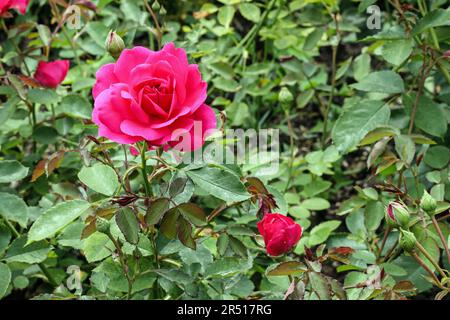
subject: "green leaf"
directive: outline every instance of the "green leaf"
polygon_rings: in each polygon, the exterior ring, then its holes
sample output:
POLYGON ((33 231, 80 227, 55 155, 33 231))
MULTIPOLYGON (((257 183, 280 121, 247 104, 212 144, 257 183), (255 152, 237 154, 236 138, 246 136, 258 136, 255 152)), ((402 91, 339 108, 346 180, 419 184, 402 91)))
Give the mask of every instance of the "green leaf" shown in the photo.
POLYGON ((410 55, 412 51, 415 42, 411 39, 403 39, 399 40, 390 41, 383 45, 382 50, 382 55, 385 60, 393 65, 398 66, 402 64, 410 55))
POLYGON ((203 168, 186 172, 187 176, 198 186, 210 194, 227 202, 235 202, 247 200, 251 197, 247 192, 243 184, 237 176, 228 171, 215 167, 203 167, 203 168))
POLYGON ((224 6, 219 9, 217 17, 220 24, 221 24, 226 27, 229 27, 234 16, 235 12, 235 10, 233 6, 224 6))
POLYGON ((0 125, 4 124, 14 113, 17 105, 20 100, 17 96, 13 96, 15 97, 10 97, 6 102, 2 103, 2 107, 0 109, 0 125))
POLYGON ((5 219, 19 223, 20 226, 24 228, 27 226, 28 218, 28 208, 24 201, 19 197, 15 195, 7 193, 0 192, 0 216, 4 217, 5 219))
POLYGON ((424 162, 429 166, 436 169, 441 169, 445 167, 446 167, 450 160, 450 149, 444 146, 431 146, 427 151, 424 157, 424 162))
POLYGON ((50 145, 48 144, 53 144, 57 141, 58 135, 58 133, 56 129, 52 127, 43 125, 34 129, 33 133, 33 137, 36 142, 43 144, 50 145))
POLYGON ((310 272, 309 275, 310 282, 314 292, 318 296, 319 300, 331 300, 331 287, 327 277, 317 272, 310 272))
POLYGON ((314 198, 312 198, 304 200, 301 204, 301 206, 309 210, 311 210, 318 211, 327 209, 330 207, 330 203, 325 199, 316 197, 314 198))
POLYGON ((354 60, 353 67, 353 75, 355 79, 355 80, 360 81, 366 77, 370 72, 371 68, 371 58, 369 54, 365 53, 364 53, 360 55, 354 60))
POLYGON ((412 35, 414 36, 430 28, 445 25, 449 25, 450 15, 450 9, 437 9, 427 13, 414 27, 412 31, 412 35))
POLYGON ((218 253, 222 256, 225 254, 227 247, 228 249, 229 240, 229 236, 225 233, 221 233, 218 239, 216 244, 218 253))
POLYGON ((347 152, 354 147, 365 137, 367 133, 380 126, 387 124, 390 117, 390 108, 381 101, 366 100, 354 105, 344 112, 338 119, 332 131, 332 137, 337 149, 341 152, 347 152))
POLYGON ((108 196, 112 196, 119 186, 118 178, 114 170, 109 166, 99 163, 97 163, 91 167, 83 167, 81 171, 78 174, 78 178, 87 186, 97 192, 108 196))
POLYGON ((378 201, 370 201, 367 205, 364 212, 365 217, 364 222, 365 222, 365 226, 368 230, 373 231, 377 230, 381 223, 384 217, 384 212, 385 208, 382 202, 378 201))
POLYGON ((81 96, 76 94, 69 94, 63 98, 60 105, 61 111, 68 115, 72 117, 86 119, 91 119, 92 109, 91 105, 88 100, 81 96))
POLYGON ((28 243, 29 243, 51 237, 81 215, 87 210, 89 209, 90 205, 87 201, 81 200, 72 200, 70 201, 62 202, 48 209, 36 219, 29 231, 28 243))
POLYGON ((303 47, 303 50, 308 51, 313 50, 316 46, 318 42, 322 37, 325 31, 325 29, 321 27, 317 27, 313 32, 309 33, 305 40, 303 47))
POLYGON ((247 255, 247 249, 243 242, 240 240, 230 235, 229 238, 230 243, 229 243, 231 248, 234 252, 242 257, 246 257, 247 255))
POLYGON ((404 86, 403 79, 396 72, 385 70, 387 71, 379 71, 371 73, 362 79, 357 83, 350 86, 360 91, 373 92, 377 92, 389 94, 393 94, 400 93, 404 92, 404 86))
POLYGON ((259 7, 254 4, 250 3, 241 3, 239 6, 239 10, 243 17, 251 21, 256 23, 260 20, 261 12, 259 7))
POLYGON ((126 207, 121 209, 118 214, 115 215, 116 222, 119 228, 127 241, 133 244, 137 244, 139 240, 139 223, 134 213, 131 208, 126 207))
POLYGON ((206 216, 202 208, 192 203, 183 203, 176 207, 179 212, 187 219, 192 223, 197 226, 201 226, 206 224, 207 221, 206 216))
POLYGON ((51 247, 44 241, 35 242, 31 244, 27 245, 27 236, 21 236, 13 241, 4 258, 5 261, 10 262, 18 262, 32 264, 39 263, 47 259, 47 256, 51 249, 51 247))
POLYGON ((335 220, 330 220, 325 222, 324 222, 314 227, 310 232, 308 243, 309 246, 312 246, 320 244, 326 241, 330 235, 332 231, 333 231, 337 228, 338 228, 341 223, 341 221, 335 220))
POLYGON ((49 46, 51 43, 52 37, 51 32, 48 26, 42 24, 38 24, 36 28, 37 28, 40 39, 41 39, 44 46, 49 46))
POLYGON ((3 263, 0 263, 0 299, 3 298, 3 297, 6 293, 11 280, 11 271, 7 265, 3 263))
POLYGON ((177 234, 177 220, 180 214, 179 214, 178 210, 174 209, 169 210, 164 216, 161 223, 160 228, 161 233, 169 239, 174 239, 177 234))
POLYGON ((168 210, 169 206, 169 199, 167 198, 160 198, 156 200, 150 203, 150 204, 145 217, 146 221, 146 223, 150 225, 154 225, 158 223, 163 215, 168 210))
POLYGON ((414 157, 415 153, 415 145, 411 138, 409 136, 403 135, 399 135, 394 138, 395 142, 395 149, 397 153, 400 157, 400 159, 409 164, 411 163, 414 157))
POLYGON ((240 87, 238 82, 237 82, 233 79, 227 79, 222 77, 218 77, 213 80, 214 87, 215 87, 220 90, 227 92, 234 92, 238 91, 240 87))
POLYGON ((447 130, 447 120, 446 116, 444 112, 440 107, 440 106, 427 97, 423 96, 424 97, 420 97, 415 119, 414 125, 429 134, 438 137, 443 137, 447 130))
POLYGON ((195 241, 192 236, 192 227, 190 223, 185 219, 181 216, 178 217, 176 230, 177 228, 177 234, 179 239, 185 246, 190 248, 194 250, 196 249, 196 245, 195 241))
POLYGON ((27 176, 28 172, 28 168, 23 166, 21 163, 15 160, 2 160, 4 161, 0 161, 0 183, 8 183, 20 180, 27 176))
POLYGON ((399 267, 406 271, 406 275, 402 276, 395 277, 396 281, 404 280, 411 281, 417 289, 421 292, 428 290, 432 287, 432 284, 426 279, 429 275, 417 262, 414 258, 409 256, 402 255, 393 261, 394 264, 399 267))
POLYGON ((53 104, 58 102, 59 98, 59 97, 53 89, 41 89, 33 88, 35 89, 30 89, 28 92, 28 100, 33 103, 47 105, 53 104))
POLYGON ((303 263, 295 261, 287 261, 289 262, 284 262, 270 266, 266 271, 266 275, 269 276, 295 276, 300 275, 304 273, 308 270, 306 266, 303 263))
POLYGON ((102 260, 111 255, 115 249, 114 245, 107 235, 99 232, 95 232, 84 240, 83 248, 83 252, 85 256, 87 261, 90 263, 102 260))

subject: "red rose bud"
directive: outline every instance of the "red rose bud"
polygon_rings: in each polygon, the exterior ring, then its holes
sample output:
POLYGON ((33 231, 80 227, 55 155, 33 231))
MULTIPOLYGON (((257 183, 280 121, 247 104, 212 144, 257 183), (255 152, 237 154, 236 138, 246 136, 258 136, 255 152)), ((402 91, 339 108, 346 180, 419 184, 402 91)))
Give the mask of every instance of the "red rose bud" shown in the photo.
POLYGON ((410 215, 407 208, 401 204, 397 202, 390 202, 387 207, 386 209, 385 218, 389 226, 396 228, 400 227, 403 228, 407 228, 409 223, 410 215))
POLYGON ((261 221, 257 225, 259 232, 263 236, 266 247, 267 253, 272 256, 278 256, 289 251, 297 244, 300 239, 302 234, 302 230, 301 226, 288 217, 278 213, 270 213, 265 215, 261 221))
POLYGON ((65 78, 69 69, 70 64, 70 60, 57 60, 52 62, 48 62, 40 61, 38 65, 37 69, 34 75, 35 80, 38 81, 41 86, 49 88, 56 88, 65 78))
POLYGON ((450 57, 450 50, 446 50, 448 51, 444 52, 443 57, 449 59, 450 57))
POLYGON ((21 15, 25 14, 29 1, 30 0, 0 0, 0 16, 4 16, 7 15, 8 10, 13 9, 14 9, 18 10, 21 15))

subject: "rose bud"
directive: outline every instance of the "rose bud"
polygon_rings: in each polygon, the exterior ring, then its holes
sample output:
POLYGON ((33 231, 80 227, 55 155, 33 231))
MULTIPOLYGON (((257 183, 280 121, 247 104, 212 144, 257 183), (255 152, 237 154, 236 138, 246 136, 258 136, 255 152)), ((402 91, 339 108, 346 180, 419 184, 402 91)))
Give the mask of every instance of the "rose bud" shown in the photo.
POLYGON ((300 239, 302 234, 302 230, 301 226, 288 217, 278 213, 267 213, 257 225, 259 232, 263 236, 266 247, 267 253, 272 256, 278 256, 291 250, 297 243, 300 239))
POLYGON ((278 100, 283 106, 290 106, 292 103, 294 98, 293 97, 292 93, 286 87, 282 87, 280 93, 279 91, 278 100))
POLYGON ((448 59, 449 57, 450 59, 450 50, 446 50, 448 51, 444 52, 443 57, 448 59))
POLYGON ((156 0, 155 0, 152 5, 152 7, 151 7, 153 11, 158 12, 159 12, 159 11, 161 7, 158 1, 156 0))
POLYGON ((116 32, 112 31, 110 31, 107 37, 105 44, 106 49, 114 59, 118 58, 125 47, 125 45, 123 39, 119 36, 118 36, 116 32))
POLYGON ((0 2, 0 16, 4 16, 7 15, 8 10, 13 9, 14 9, 18 10, 21 15, 25 14, 29 1, 30 0, 3 0, 1 1, 0 2))
POLYGON ((110 225, 111 225, 110 221, 106 219, 101 217, 98 217, 97 216, 95 226, 96 224, 96 230, 101 233, 108 234, 110 231, 110 225))
POLYGON ((396 228, 400 227, 404 228, 408 227, 410 215, 407 208, 401 204, 393 201, 388 204, 385 215, 385 218, 389 226, 396 228))
POLYGON ((434 199, 425 189, 421 199, 420 204, 421 209, 425 211, 428 215, 433 216, 435 213, 437 207, 437 203, 435 199, 434 199))
POLYGON ((416 242, 416 238, 414 234, 412 232, 405 230, 401 230, 401 233, 399 243, 401 247, 404 251, 408 252, 412 251, 415 247, 416 242))
POLYGON ((68 72, 70 64, 70 60, 57 60, 52 62, 48 62, 40 61, 34 75, 34 79, 39 82, 41 86, 49 88, 56 88, 65 78, 68 72))

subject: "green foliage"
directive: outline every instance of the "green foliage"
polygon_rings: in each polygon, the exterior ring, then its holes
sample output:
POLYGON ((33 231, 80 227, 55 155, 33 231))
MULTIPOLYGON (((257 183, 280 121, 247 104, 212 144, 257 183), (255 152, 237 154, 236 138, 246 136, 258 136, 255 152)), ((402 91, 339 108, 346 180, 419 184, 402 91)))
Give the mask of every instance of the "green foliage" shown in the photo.
MULTIPOLYGON (((0 298, 17 295, 27 298, 90 299, 402 299, 416 296, 443 299, 450 291, 448 282, 450 233, 448 214, 450 207, 450 96, 449 23, 450 11, 443 1, 410 1, 397 8, 396 1, 282 1, 270 0, 170 1, 148 2, 152 11, 141 1, 92 1, 96 11, 77 3, 82 13, 80 29, 70 27, 56 1, 32 1, 25 16, 1 17, 0 91, 0 298), (133 156, 126 145, 122 146, 98 136, 98 128, 91 122, 93 103, 92 90, 99 67, 115 61, 105 45, 109 33, 114 30, 128 48, 139 45, 155 50, 172 41, 186 50, 189 61, 198 65, 209 89, 206 103, 214 107, 220 129, 280 129, 278 172, 265 175, 263 170, 270 160, 262 163, 180 163, 176 156, 162 148, 147 150, 143 155, 133 156), (284 213, 302 226, 302 237, 293 250, 279 257, 268 257, 257 224, 266 212, 284 213), (72 65, 63 83, 54 89, 40 87, 32 77, 39 60, 69 59, 72 65), (384 221, 387 203, 394 200, 404 204, 410 218, 402 226, 403 230, 389 227, 384 221), (381 7, 381 30, 368 29, 366 8, 373 3, 381 7), (80 268, 80 291, 66 288, 70 265, 80 268), (419 203, 426 189, 433 205, 433 214, 426 215, 419 203)), ((203 150, 213 157, 208 147, 214 142, 226 148, 234 142, 218 133, 208 138, 203 150)), ((116 38, 114 56, 123 44, 116 38)), ((255 150, 247 150, 251 159, 255 150)))

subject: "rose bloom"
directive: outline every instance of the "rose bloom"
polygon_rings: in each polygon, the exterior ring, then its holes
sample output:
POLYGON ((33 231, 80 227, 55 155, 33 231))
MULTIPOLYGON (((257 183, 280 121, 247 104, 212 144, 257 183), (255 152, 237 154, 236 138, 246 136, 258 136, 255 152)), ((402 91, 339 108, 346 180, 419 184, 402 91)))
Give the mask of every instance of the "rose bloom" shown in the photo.
POLYGON ((0 0, 0 16, 3 16, 7 14, 8 10, 13 9, 14 9, 18 10, 21 14, 25 14, 29 1, 30 0, 0 0))
POLYGON ((300 239, 302 234, 302 230, 301 226, 288 217, 278 213, 270 213, 265 215, 261 221, 257 225, 259 232, 263 236, 266 247, 267 253, 272 256, 278 256, 289 251, 297 244, 300 239))
POLYGON ((173 43, 167 43, 161 51, 153 51, 143 47, 138 47, 123 50, 117 62, 104 65, 96 73, 96 82, 92 91, 95 102, 92 119, 99 127, 99 135, 121 144, 131 144, 141 141, 147 141, 148 147, 169 146, 174 147, 180 150, 178 142, 182 136, 183 144, 182 151, 194 150, 203 145, 205 137, 210 131, 216 127, 216 118, 212 109, 205 104, 207 85, 202 79, 197 65, 189 63, 184 49, 175 47, 173 43))
POLYGON ((34 78, 41 86, 49 88, 56 88, 65 78, 69 69, 70 64, 70 60, 57 60, 52 62, 48 62, 40 61, 38 65, 35 73, 34 78))

